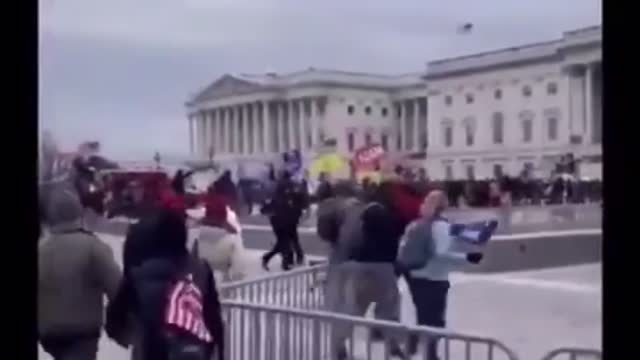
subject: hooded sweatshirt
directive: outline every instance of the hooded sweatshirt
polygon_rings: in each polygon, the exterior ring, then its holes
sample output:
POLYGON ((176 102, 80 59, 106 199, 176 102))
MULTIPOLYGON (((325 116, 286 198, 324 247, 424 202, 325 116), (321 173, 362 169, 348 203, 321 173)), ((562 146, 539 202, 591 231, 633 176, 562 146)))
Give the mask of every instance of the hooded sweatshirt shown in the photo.
POLYGON ((46 209, 50 226, 50 235, 41 241, 38 250, 38 329, 40 336, 78 336, 92 335, 99 336, 103 321, 103 307, 105 294, 109 299, 114 297, 121 279, 121 271, 114 258, 111 248, 92 233, 81 228, 82 207, 76 195, 72 191, 62 190, 50 194, 46 209))

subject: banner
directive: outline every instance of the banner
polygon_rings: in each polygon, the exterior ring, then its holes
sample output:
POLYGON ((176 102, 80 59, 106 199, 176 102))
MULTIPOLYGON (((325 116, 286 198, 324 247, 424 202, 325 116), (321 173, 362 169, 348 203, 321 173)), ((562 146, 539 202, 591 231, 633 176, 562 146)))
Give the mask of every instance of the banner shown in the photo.
POLYGON ((366 146, 356 150, 353 162, 354 169, 356 180, 361 183, 366 178, 373 182, 379 182, 381 178, 381 162, 385 156, 385 152, 381 145, 377 144, 374 145, 366 146))
POLYGON ((381 145, 377 145, 366 146, 356 150, 354 158, 354 163, 356 172, 371 171, 375 171, 379 170, 380 166, 380 162, 384 156, 385 152, 381 145))

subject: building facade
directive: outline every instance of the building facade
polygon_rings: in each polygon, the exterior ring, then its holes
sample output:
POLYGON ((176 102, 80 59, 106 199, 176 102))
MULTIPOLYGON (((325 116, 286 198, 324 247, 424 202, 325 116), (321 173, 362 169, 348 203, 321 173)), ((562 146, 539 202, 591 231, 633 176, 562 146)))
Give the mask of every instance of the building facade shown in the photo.
POLYGON ((261 163, 269 162, 285 150, 299 149, 306 158, 313 157, 317 149, 325 144, 334 144, 340 153, 349 156, 358 148, 369 143, 377 143, 391 151, 417 151, 426 147, 427 135, 427 114, 426 85, 420 73, 397 76, 390 76, 315 69, 311 68, 304 71, 288 74, 240 75, 224 75, 199 93, 187 103, 191 154, 194 158, 207 159, 211 156, 222 162, 261 163))
MULTIPOLYGON (((224 75, 195 95, 187 104, 191 156, 202 161, 213 157, 233 169, 234 164, 265 164, 273 161, 284 151, 299 149, 306 159, 312 158, 323 145, 332 144, 345 156, 352 156, 355 150, 366 144, 380 144, 389 152, 399 155, 427 151, 424 166, 432 179, 493 178, 502 174, 517 175, 526 166, 547 174, 560 157, 568 153, 587 162, 598 164, 601 158, 602 122, 602 64, 601 26, 565 32, 561 39, 427 63, 427 73, 392 76, 310 68, 290 74, 224 75)), ((590 176, 601 177, 601 170, 594 171, 591 165, 590 176)))
POLYGON ((601 155, 602 125, 602 65, 601 27, 592 27, 564 33, 560 40, 529 45, 428 63, 426 78, 428 86, 428 123, 429 145, 426 166, 431 177, 437 179, 491 178, 501 174, 517 175, 526 165, 547 174, 560 155, 571 153, 577 158, 597 162, 601 155))

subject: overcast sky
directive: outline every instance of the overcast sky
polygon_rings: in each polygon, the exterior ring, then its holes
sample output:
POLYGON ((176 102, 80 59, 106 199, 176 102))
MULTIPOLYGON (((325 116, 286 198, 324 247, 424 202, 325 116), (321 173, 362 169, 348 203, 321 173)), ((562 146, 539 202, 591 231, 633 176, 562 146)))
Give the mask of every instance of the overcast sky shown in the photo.
POLYGON ((105 154, 117 158, 148 158, 157 150, 164 154, 181 155, 188 153, 188 134, 184 103, 189 95, 227 72, 288 72, 312 67, 387 73, 404 73, 424 70, 426 62, 446 57, 559 38, 563 31, 601 23, 601 0, 596 0, 284 0, 40 0, 40 91, 39 98, 40 126, 51 130, 59 143, 71 150, 82 140, 99 140, 105 154), (474 24, 473 34, 464 36, 456 34, 456 28, 467 21, 474 24))

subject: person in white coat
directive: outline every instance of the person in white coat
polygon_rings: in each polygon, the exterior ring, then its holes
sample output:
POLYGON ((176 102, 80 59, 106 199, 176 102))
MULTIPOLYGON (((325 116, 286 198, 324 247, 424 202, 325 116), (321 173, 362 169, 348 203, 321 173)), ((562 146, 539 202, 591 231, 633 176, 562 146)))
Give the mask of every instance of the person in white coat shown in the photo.
POLYGON ((222 275, 222 281, 233 281, 240 280, 246 277, 248 269, 243 261, 245 250, 241 233, 241 229, 235 213, 224 202, 210 201, 207 204, 204 216, 198 222, 198 228, 194 245, 194 251, 201 258, 208 262, 213 270, 222 275))

